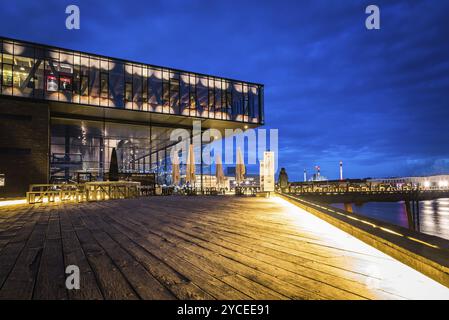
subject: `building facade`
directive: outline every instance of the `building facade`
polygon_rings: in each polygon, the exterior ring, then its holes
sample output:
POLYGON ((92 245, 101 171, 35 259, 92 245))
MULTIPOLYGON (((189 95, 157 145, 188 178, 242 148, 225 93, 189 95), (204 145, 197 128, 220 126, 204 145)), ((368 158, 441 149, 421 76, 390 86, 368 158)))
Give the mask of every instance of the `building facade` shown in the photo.
MULTIPOLYGON (((219 130, 253 128, 264 124, 263 85, 145 64, 5 38, 0 38, 0 158, 0 198, 24 195, 30 184, 76 181, 83 175, 98 180, 104 180, 108 170, 111 152, 114 147, 117 152, 120 171, 124 173, 154 173, 160 183, 169 183, 170 162, 169 155, 174 143, 170 139, 171 132, 177 128, 192 129, 193 120, 201 121, 202 130, 214 128, 219 130)), ((197 171, 205 175, 210 174, 211 169, 200 162, 197 171)))

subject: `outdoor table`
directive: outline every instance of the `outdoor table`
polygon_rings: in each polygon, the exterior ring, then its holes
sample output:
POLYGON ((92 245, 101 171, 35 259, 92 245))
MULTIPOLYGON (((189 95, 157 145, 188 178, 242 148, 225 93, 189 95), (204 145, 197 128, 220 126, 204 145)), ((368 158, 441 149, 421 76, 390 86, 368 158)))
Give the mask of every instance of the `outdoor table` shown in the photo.
POLYGON ((124 181, 99 181, 95 182, 89 182, 85 183, 86 194, 86 198, 88 201, 92 201, 110 199, 114 199, 129 198, 138 196, 140 184, 140 182, 124 181))

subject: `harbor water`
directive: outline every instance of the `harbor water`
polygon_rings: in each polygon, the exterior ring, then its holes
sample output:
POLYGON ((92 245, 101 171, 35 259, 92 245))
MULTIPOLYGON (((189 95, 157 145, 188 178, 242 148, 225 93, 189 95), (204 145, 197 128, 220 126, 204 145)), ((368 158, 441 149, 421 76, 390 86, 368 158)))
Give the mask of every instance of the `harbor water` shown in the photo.
MULTIPOLYGON (((420 202, 420 232, 437 236, 442 238, 449 239, 449 198, 443 198, 434 200, 420 202)), ((367 202, 369 203, 358 204, 352 203, 353 212, 375 219, 390 223, 407 228, 409 228, 406 210, 405 207, 404 202, 367 202)), ((333 204, 333 206, 341 209, 345 208, 344 204, 340 203, 336 204, 333 204)))

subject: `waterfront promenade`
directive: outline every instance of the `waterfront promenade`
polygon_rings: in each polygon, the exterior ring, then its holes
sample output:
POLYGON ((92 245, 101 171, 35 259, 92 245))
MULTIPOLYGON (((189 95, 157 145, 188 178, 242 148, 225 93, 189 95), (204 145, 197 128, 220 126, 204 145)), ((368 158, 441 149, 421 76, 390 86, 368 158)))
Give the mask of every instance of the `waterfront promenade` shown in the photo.
POLYGON ((87 203, 26 205, 0 207, 0 299, 415 299, 424 298, 449 299, 449 289, 299 208, 278 197, 268 199, 224 196, 185 197, 171 196, 108 201, 87 203), (81 289, 68 291, 65 287, 65 269, 66 265, 77 265, 81 272, 81 289))

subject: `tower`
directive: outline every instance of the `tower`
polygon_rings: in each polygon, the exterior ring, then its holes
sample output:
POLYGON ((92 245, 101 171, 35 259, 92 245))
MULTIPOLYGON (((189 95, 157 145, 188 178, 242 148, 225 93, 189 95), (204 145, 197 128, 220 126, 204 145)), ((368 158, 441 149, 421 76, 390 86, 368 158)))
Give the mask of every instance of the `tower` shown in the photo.
POLYGON ((340 180, 343 180, 343 163, 341 160, 339 165, 340 167, 340 180))
POLYGON ((304 182, 307 182, 307 173, 305 168, 304 171, 304 182))

